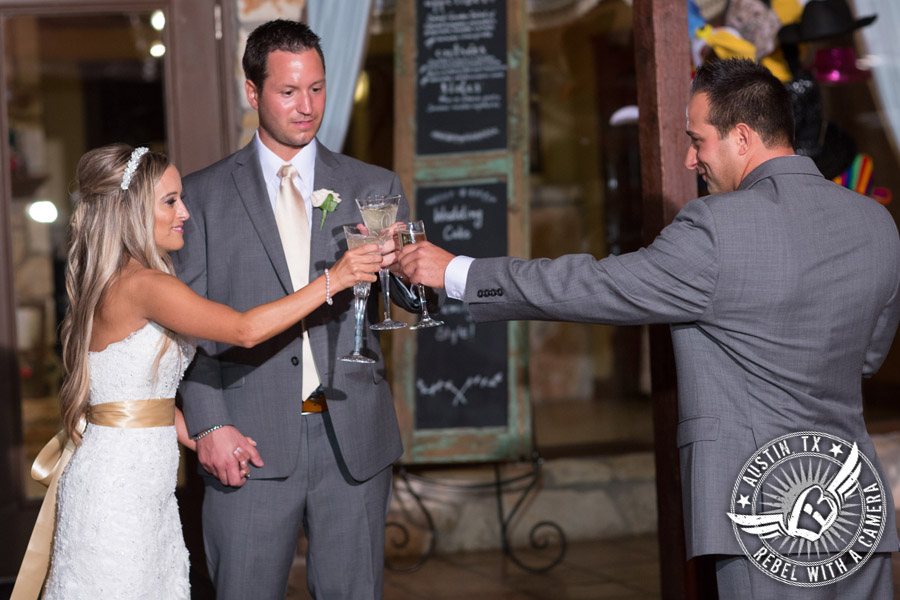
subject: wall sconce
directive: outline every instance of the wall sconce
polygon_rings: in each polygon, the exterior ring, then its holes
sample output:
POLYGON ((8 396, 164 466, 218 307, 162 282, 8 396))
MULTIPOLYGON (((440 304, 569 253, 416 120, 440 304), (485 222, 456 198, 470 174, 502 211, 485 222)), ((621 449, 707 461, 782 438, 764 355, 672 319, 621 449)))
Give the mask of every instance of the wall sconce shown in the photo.
POLYGON ((39 223, 52 223, 56 221, 58 216, 58 211, 53 202, 46 200, 42 200, 31 203, 28 207, 27 214, 31 219, 39 223))

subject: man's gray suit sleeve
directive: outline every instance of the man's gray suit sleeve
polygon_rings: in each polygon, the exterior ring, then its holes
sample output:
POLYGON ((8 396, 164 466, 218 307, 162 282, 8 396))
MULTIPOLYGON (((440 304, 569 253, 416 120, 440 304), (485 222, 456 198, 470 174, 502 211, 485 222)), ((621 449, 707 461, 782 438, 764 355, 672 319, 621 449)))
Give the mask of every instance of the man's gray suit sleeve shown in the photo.
MULTIPOLYGON (((198 340, 196 357, 179 386, 179 393, 183 399, 183 409, 189 433, 194 435, 217 425, 231 425, 232 421, 224 400, 219 360, 214 359, 216 343, 206 340, 198 340)), ((207 262, 205 224, 203 213, 197 206, 196 210, 187 191, 183 200, 192 218, 185 222, 185 245, 181 250, 173 254, 173 260, 178 277, 200 296, 207 297, 207 262)))
POLYGON ((472 315, 478 321, 519 319, 560 320, 624 325, 646 323, 674 323, 695 321, 705 314, 715 291, 718 270, 716 230, 712 212, 703 200, 695 200, 687 205, 651 245, 636 252, 597 260, 589 255, 568 255, 554 260, 542 259, 527 261, 509 258, 475 260, 470 267, 464 298, 472 315))
POLYGON ((879 370, 891 347, 900 319, 900 310, 896 307, 900 300, 900 287, 894 291, 890 300, 882 310, 877 320, 870 343, 867 349, 863 369, 863 377, 867 378, 871 377, 879 370))

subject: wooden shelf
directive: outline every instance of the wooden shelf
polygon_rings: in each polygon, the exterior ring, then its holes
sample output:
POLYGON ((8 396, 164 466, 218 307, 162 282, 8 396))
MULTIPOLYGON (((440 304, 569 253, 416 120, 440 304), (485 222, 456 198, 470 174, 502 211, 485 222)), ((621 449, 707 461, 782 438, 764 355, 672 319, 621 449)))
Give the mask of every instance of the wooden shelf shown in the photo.
POLYGON ((12 194, 13 198, 29 198, 34 195, 35 191, 47 180, 47 176, 43 175, 37 176, 33 175, 15 174, 12 175, 12 194))

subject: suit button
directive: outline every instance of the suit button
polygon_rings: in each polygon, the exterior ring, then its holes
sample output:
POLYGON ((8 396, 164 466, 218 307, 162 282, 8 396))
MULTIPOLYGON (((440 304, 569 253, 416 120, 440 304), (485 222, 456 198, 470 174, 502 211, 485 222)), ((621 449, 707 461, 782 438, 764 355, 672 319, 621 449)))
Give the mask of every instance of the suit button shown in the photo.
POLYGON ((298 366, 299 365, 299 361, 298 357, 294 356, 290 359, 292 365, 294 366, 298 366))
POLYGON ((483 297, 483 290, 478 290, 477 295, 479 298, 483 297))
POLYGON ((503 296, 503 292, 502 288, 498 288, 497 291, 497 296, 503 296))

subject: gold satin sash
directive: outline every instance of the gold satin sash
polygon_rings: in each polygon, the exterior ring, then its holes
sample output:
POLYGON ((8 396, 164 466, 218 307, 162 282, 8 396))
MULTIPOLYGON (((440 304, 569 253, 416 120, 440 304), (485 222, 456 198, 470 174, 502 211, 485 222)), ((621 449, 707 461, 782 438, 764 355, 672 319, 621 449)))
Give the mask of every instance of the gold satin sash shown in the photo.
MULTIPOLYGON (((23 559, 10 600, 36 600, 41 592, 49 569, 50 551, 56 519, 56 504, 58 481, 75 450, 75 445, 68 437, 65 431, 61 430, 40 451, 32 466, 32 478, 48 487, 23 559)), ((175 398, 169 398, 105 403, 90 407, 86 422, 107 427, 135 428, 173 426, 175 418, 175 398)))
POLYGON ((90 407, 87 419, 89 423, 107 427, 128 428, 160 427, 174 425, 175 413, 175 398, 162 399, 139 400, 98 404, 90 407))

